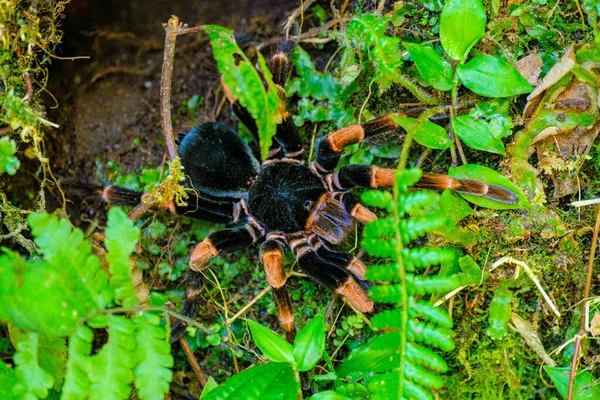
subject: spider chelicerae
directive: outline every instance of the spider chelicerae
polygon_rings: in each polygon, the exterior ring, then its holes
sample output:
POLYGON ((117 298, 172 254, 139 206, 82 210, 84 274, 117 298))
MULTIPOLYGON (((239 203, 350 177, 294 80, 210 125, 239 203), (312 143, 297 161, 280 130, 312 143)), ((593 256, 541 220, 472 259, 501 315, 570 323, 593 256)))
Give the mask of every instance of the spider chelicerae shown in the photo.
MULTIPOLYGON (((349 252, 331 250, 354 230, 354 219, 364 223, 375 220, 377 216, 361 204, 358 197, 349 190, 355 187, 376 188, 393 186, 395 170, 371 165, 350 164, 335 170, 344 148, 374 135, 399 128, 390 114, 363 124, 351 125, 327 134, 316 143, 316 159, 307 165, 303 159, 304 151, 301 138, 289 112, 281 109, 282 122, 278 127, 267 159, 261 160, 258 142, 258 131, 256 122, 222 81, 222 86, 234 113, 252 134, 253 140, 248 144, 232 129, 220 123, 205 123, 195 126, 181 139, 178 151, 193 194, 185 207, 167 205, 178 213, 209 221, 230 224, 227 228, 210 234, 191 251, 183 315, 194 316, 198 303, 202 279, 201 274, 212 258, 239 250, 260 242, 260 256, 269 284, 273 289, 279 319, 288 341, 293 342, 296 331, 291 302, 286 286, 286 275, 284 269, 284 251, 289 247, 301 269, 313 280, 330 290, 341 295, 357 310, 366 314, 373 312, 374 303, 366 293, 369 284, 364 277, 366 266, 349 252)), ((481 196, 507 203, 516 203, 516 196, 509 189, 475 180, 453 178, 445 175, 424 174, 416 186, 441 190, 447 189, 481 196)), ((295 46, 293 41, 284 41, 270 60, 269 67, 281 99, 285 101, 284 85, 290 66, 290 57, 295 46)), ((139 201, 140 195, 115 187, 108 187, 102 193, 105 201, 127 203, 139 201)))

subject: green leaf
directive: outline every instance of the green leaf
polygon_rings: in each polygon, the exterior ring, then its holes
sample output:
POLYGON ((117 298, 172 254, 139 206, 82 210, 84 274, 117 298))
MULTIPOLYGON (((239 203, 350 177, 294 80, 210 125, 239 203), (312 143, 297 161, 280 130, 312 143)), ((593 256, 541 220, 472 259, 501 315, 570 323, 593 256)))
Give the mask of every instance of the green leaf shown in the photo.
MULTIPOLYGON (((0 255, 0 299, 0 320, 10 321, 22 330, 38 331, 57 336, 65 336, 73 332, 80 318, 87 315, 96 308, 91 294, 85 292, 85 283, 68 274, 67 270, 63 270, 40 260, 26 262, 17 254, 5 249, 6 255, 0 255), (30 293, 35 293, 36 301, 32 301, 30 293)), ((63 265, 67 268, 72 267, 69 258, 65 257, 63 265)), ((108 286, 107 277, 104 272, 102 285, 108 286)), ((99 268, 99 263, 89 263, 88 266, 99 268)))
POLYGON ((115 299, 125 307, 134 307, 137 303, 137 298, 131 277, 130 256, 135 247, 139 237, 140 229, 134 226, 132 220, 128 218, 126 213, 120 207, 113 207, 108 213, 108 225, 106 229, 106 239, 105 243, 107 250, 106 258, 109 263, 109 269, 111 274, 110 281, 110 285, 115 289, 115 299))
POLYGON ((27 336, 16 343, 16 352, 13 358, 16 366, 16 374, 18 378, 18 382, 14 387, 14 393, 22 395, 27 399, 44 398, 48 396, 49 390, 54 384, 54 380, 51 374, 40 367, 38 357, 39 337, 37 333, 30 332, 25 335, 27 336))
POLYGON ((73 335, 69 337, 67 372, 65 379, 65 383, 62 388, 62 393, 61 400, 82 400, 88 398, 91 386, 88 374, 91 368, 90 360, 89 356, 92 348, 93 333, 91 329, 84 325, 79 325, 73 335))
POLYGON ((0 361, 0 382, 2 383, 0 386, 0 398, 5 399, 10 399, 15 398, 15 394, 13 392, 14 387, 18 382, 18 378, 16 372, 14 368, 10 368, 5 362, 0 361))
POLYGON ((338 393, 332 390, 327 390, 329 391, 321 391, 310 397, 306 400, 352 400, 352 398, 338 393))
POLYGON ((200 400, 206 400, 207 397, 209 393, 219 386, 212 376, 209 376, 209 377, 199 399, 200 400))
POLYGON ((485 34, 486 17, 484 8, 481 0, 448 0, 445 5, 441 15, 439 27, 441 44, 448 55, 455 60, 462 61, 466 59, 470 50, 485 34))
POLYGON ((491 97, 510 97, 531 92, 533 88, 509 62, 487 55, 479 55, 463 65, 458 65, 457 70, 458 76, 465 87, 482 96, 491 97))
POLYGON ((111 314, 107 315, 108 341, 91 360, 92 367, 89 374, 91 384, 90 399, 125 399, 129 397, 131 390, 131 383, 133 379, 133 368, 136 362, 135 356, 136 340, 135 326, 132 321, 128 318, 111 314))
POLYGON ((490 326, 485 332, 493 339, 500 340, 508 333, 507 326, 511 316, 512 310, 511 305, 512 297, 512 293, 508 288, 508 281, 503 281, 500 286, 494 292, 494 296, 489 307, 489 312, 488 321, 490 326))
POLYGON ((9 136, 5 136, 0 139, 0 173, 7 173, 10 175, 14 175, 20 166, 20 162, 18 158, 14 156, 16 149, 16 142, 8 137, 9 136))
POLYGON ((437 90, 445 91, 450 90, 453 86, 453 71, 451 65, 431 46, 425 46, 414 43, 404 42, 403 44, 408 50, 411 57, 415 63, 420 73, 426 82, 437 90))
POLYGON ((268 363, 261 365, 252 367, 230 378, 221 385, 209 392, 205 399, 208 400, 226 400, 249 399, 271 400, 290 399, 296 399, 298 388, 294 378, 294 374, 290 364, 286 363, 268 363))
POLYGON ((459 194, 470 202, 482 207, 494 209, 510 209, 533 208, 518 187, 505 177, 492 169, 482 166, 474 164, 467 164, 459 167, 451 167, 448 173, 449 176, 462 179, 475 179, 480 180, 489 185, 496 185, 510 190, 517 195, 517 202, 513 204, 509 204, 496 201, 479 196, 464 194, 459 194))
POLYGON ((480 150, 503 155, 505 154, 504 144, 501 139, 492 136, 489 130, 489 123, 484 120, 479 119, 475 119, 469 115, 460 115, 462 116, 457 116, 452 119, 453 125, 455 132, 466 145, 474 149, 480 150))
POLYGON ((282 105, 268 68, 262 55, 258 54, 258 61, 269 90, 266 90, 261 77, 243 51, 236 45, 232 30, 214 25, 205 25, 203 28, 210 38, 213 54, 219 70, 223 77, 225 84, 231 89, 232 93, 251 114, 257 125, 262 159, 266 159, 273 137, 276 132, 276 126, 281 120, 280 110, 282 105))
POLYGON ((161 319, 157 315, 148 312, 134 317, 134 321, 136 330, 136 349, 135 354, 137 358, 134 372, 135 378, 135 384, 140 398, 144 400, 150 399, 155 400, 163 400, 170 387, 172 376, 173 359, 166 324, 161 324, 161 319))
POLYGON ((481 269, 471 256, 467 256, 459 258, 458 262, 461 268, 461 272, 458 276, 460 280, 461 285, 476 285, 480 284, 484 281, 487 276, 481 269))
MULTIPOLYGON (((592 400, 600 398, 600 388, 595 377, 588 371, 581 371, 576 374, 573 389, 573 400, 592 400)), ((570 372, 570 367, 556 367, 544 366, 543 368, 550 377, 556 388, 563 398, 567 398, 570 372)))
MULTIPOLYGON (((81 230, 73 228, 67 219, 59 219, 48 214, 38 213, 28 215, 28 221, 34 236, 34 240, 44 257, 44 261, 53 267, 70 282, 73 288, 67 292, 62 293, 62 297, 75 299, 83 308, 93 311, 104 308, 113 299, 113 294, 108 282, 108 274, 100 268, 99 260, 92 252, 91 245, 85 240, 81 230)), ((89 312, 82 315, 87 316, 89 312)))
POLYGON ((276 334, 267 328, 251 320, 248 320, 248 324, 254 341, 263 354, 271 360, 275 362, 294 362, 293 348, 291 344, 287 342, 284 338, 276 334))
POLYGON ((405 117, 391 117, 400 124, 400 126, 413 135, 413 139, 423 146, 436 149, 447 149, 452 143, 449 139, 448 134, 445 129, 427 119, 422 120, 420 119, 405 117))
POLYGON ((355 18, 349 23, 346 32, 349 39, 355 42, 357 47, 364 50, 372 61, 375 69, 375 80, 379 86, 380 90, 384 91, 390 87, 392 83, 396 82, 400 79, 398 67, 402 64, 399 38, 386 35, 389 19, 373 14, 367 14, 355 18))
POLYGON ((307 371, 313 368, 322 357, 325 346, 325 336, 324 319, 322 315, 317 315, 298 333, 294 342, 293 351, 294 358, 298 366, 298 370, 301 372, 307 371))

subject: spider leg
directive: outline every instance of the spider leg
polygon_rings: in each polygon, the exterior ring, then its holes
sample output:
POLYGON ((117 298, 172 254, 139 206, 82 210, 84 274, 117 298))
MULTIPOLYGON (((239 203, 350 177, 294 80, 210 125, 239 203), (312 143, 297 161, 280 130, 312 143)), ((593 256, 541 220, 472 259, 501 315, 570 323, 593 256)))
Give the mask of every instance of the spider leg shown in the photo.
POLYGON ((365 279, 366 266, 356 257, 347 252, 335 251, 330 249, 321 241, 315 235, 314 237, 316 241, 312 247, 315 249, 318 256, 333 264, 350 272, 357 278, 363 282, 365 279))
POLYGON ((336 167, 344 148, 350 145, 362 142, 365 138, 397 128, 399 126, 397 122, 392 119, 392 116, 405 116, 399 112, 398 114, 391 114, 377 118, 364 124, 360 124, 351 125, 330 133, 319 140, 317 144, 316 159, 313 163, 313 169, 320 172, 327 172, 331 171, 336 167))
POLYGON ((277 311, 278 318, 284 330, 287 342, 293 343, 296 335, 296 329, 294 321, 294 314, 289 294, 286 285, 286 276, 283 268, 284 252, 284 246, 277 240, 273 239, 269 239, 261 245, 260 251, 260 255, 264 268, 268 283, 272 287, 277 311))
MULTIPOLYGON (((450 190, 466 194, 485 197, 489 199, 509 204, 516 203, 517 197, 513 192, 506 188, 496 185, 489 185, 481 181, 473 179, 461 179, 439 174, 423 174, 421 178, 413 187, 440 190, 450 190)), ((394 186, 394 179, 395 169, 390 169, 369 165, 347 165, 328 175, 326 179, 332 190, 346 190, 357 186, 370 188, 389 187, 394 186)))
POLYGON ((264 233, 251 223, 247 223, 244 227, 225 229, 211 233, 201 242, 195 247, 190 256, 189 264, 191 269, 197 271, 201 271, 206 268, 211 259, 218 255, 223 255, 243 249, 251 245, 262 237, 264 233))
POLYGON ((297 261, 305 273, 315 281, 328 289, 345 297, 352 306, 362 313, 368 314, 373 312, 374 308, 374 304, 360 284, 353 279, 349 272, 330 261, 320 256, 310 245, 305 237, 290 240, 290 245, 297 261))
MULTIPOLYGON (((187 273, 186 280, 186 288, 184 302, 181 314, 189 318, 194 318, 200 301, 200 295, 203 279, 201 271, 207 267, 209 262, 214 256, 221 255, 240 250, 251 245, 262 237, 264 234, 249 222, 245 226, 237 228, 226 229, 211 233, 200 243, 193 250, 190 257, 190 269, 187 273)), ((186 323, 177 322, 173 327, 171 334, 171 342, 176 341, 185 331, 186 323)))
POLYGON ((337 192, 341 197, 342 202, 352 217, 364 224, 376 220, 377 216, 371 211, 361 203, 359 197, 352 193, 346 192, 337 192))

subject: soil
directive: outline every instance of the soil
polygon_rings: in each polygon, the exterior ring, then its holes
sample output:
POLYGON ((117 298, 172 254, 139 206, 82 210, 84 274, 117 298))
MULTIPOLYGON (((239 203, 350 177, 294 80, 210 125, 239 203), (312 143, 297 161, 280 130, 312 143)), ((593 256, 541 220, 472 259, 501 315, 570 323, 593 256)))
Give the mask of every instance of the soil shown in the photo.
MULTIPOLYGON (((50 70, 48 105, 58 104, 55 108, 49 110, 48 118, 61 126, 48 134, 47 147, 48 155, 54 163, 53 170, 59 176, 65 179, 99 183, 95 177, 102 175, 101 167, 112 161, 126 173, 138 171, 143 167, 155 167, 163 162, 165 152, 161 137, 159 107, 160 78, 163 54, 164 32, 161 24, 167 21, 171 15, 177 15, 181 21, 189 25, 216 24, 231 27, 242 39, 247 48, 281 35, 281 24, 298 3, 271 0, 219 2, 218 7, 212 2, 187 0, 175 2, 156 1, 113 1, 73 0, 66 9, 63 43, 56 53, 62 57, 88 56, 88 59, 54 60, 50 70)), ((219 79, 206 34, 196 34, 178 38, 175 59, 171 102, 175 133, 185 131, 195 119, 180 113, 180 104, 195 94, 205 99, 195 120, 217 120, 217 110, 222 97, 219 87, 219 79)), ((231 124, 228 107, 223 107, 218 120, 231 124)))

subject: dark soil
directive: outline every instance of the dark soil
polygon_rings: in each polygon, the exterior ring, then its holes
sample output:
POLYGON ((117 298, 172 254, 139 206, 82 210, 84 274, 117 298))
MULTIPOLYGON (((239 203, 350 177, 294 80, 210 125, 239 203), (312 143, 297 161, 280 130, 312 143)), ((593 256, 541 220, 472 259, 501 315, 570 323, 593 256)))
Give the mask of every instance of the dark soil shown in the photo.
MULTIPOLYGON (((74 0, 66 9, 63 43, 57 53, 61 57, 89 56, 89 59, 55 60, 51 66, 48 90, 56 100, 49 97, 45 104, 59 106, 49 111, 49 119, 61 127, 49 133, 50 139, 46 141, 55 172, 63 178, 93 182, 104 164, 114 162, 126 173, 162 164, 165 152, 160 131, 159 97, 164 37, 162 25, 173 14, 189 25, 218 24, 232 28, 242 37, 246 46, 250 47, 281 35, 281 24, 297 3, 272 0, 216 2, 191 1, 166 2, 158 0, 142 1, 108 1, 74 0)), ((217 117, 216 113, 222 97, 219 87, 219 79, 206 35, 198 34, 179 38, 177 42, 171 103, 175 133, 183 131, 194 123, 194 119, 179 113, 180 104, 195 94, 205 98, 196 120, 220 120, 230 124, 228 106, 217 117)))

